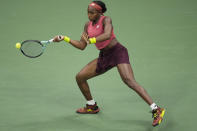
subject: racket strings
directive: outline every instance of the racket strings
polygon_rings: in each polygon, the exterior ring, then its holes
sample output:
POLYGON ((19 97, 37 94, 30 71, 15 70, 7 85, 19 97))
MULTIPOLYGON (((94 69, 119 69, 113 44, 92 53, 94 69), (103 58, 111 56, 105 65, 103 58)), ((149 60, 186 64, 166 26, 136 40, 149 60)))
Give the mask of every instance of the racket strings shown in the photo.
POLYGON ((29 57, 36 57, 40 56, 43 52, 43 46, 39 43, 35 41, 27 41, 23 43, 21 47, 21 52, 22 50, 23 54, 29 57))

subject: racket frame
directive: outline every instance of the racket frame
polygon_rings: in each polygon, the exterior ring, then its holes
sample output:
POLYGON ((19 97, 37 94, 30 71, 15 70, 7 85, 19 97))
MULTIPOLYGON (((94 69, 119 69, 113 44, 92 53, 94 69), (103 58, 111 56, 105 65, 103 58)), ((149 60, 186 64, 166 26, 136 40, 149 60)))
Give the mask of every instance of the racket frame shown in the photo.
POLYGON ((42 47, 42 51, 39 55, 35 56, 30 56, 25 53, 22 49, 23 48, 20 48, 20 50, 24 56, 25 55, 27 57, 32 58, 36 58, 42 55, 44 52, 46 45, 53 42, 53 39, 46 41, 32 40, 26 40, 21 43, 21 47, 24 46, 22 45, 28 42, 36 42, 36 43, 41 45, 42 47))

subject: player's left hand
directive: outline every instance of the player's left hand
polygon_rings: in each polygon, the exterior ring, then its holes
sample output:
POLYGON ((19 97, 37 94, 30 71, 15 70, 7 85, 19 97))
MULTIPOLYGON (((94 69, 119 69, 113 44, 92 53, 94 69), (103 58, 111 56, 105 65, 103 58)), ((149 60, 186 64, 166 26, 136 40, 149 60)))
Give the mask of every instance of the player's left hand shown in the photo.
POLYGON ((87 33, 83 32, 82 37, 84 39, 87 44, 91 43, 89 41, 89 37, 87 33))

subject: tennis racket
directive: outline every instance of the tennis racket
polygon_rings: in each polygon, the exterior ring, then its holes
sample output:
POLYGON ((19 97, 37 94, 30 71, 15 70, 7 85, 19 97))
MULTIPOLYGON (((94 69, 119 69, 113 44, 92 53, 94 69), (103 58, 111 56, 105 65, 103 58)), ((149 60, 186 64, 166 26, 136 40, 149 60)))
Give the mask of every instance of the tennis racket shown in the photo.
MULTIPOLYGON (((47 45, 53 42, 54 39, 51 39, 47 41, 31 40, 26 40, 21 43, 20 51, 21 51, 23 55, 25 55, 27 57, 32 58, 36 58, 40 56, 44 53, 44 49, 45 50, 47 45)), ((59 40, 61 37, 62 36, 59 36, 59 40)))

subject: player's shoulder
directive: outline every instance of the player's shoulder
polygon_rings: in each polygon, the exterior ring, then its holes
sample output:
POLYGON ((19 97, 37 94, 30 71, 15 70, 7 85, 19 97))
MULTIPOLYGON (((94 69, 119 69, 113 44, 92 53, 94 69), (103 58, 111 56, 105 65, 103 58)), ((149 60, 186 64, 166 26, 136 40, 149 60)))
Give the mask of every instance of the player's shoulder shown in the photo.
POLYGON ((107 19, 111 19, 111 17, 109 16, 104 16, 106 20, 107 19))
POLYGON ((91 21, 86 21, 85 24, 85 26, 89 26, 90 22, 91 21))
POLYGON ((89 24, 89 21, 86 21, 85 24, 85 26, 89 24))
POLYGON ((109 16, 105 16, 104 20, 102 21, 105 23, 109 23, 107 22, 111 23, 112 21, 111 17, 109 16))
POLYGON ((86 21, 84 25, 84 27, 88 27, 89 23, 89 21, 86 21))
POLYGON ((111 21, 112 20, 110 16, 104 16, 104 20, 107 21, 111 21))
POLYGON ((87 21, 84 26, 84 31, 88 32, 87 31, 88 25, 89 25, 89 21, 87 21))

